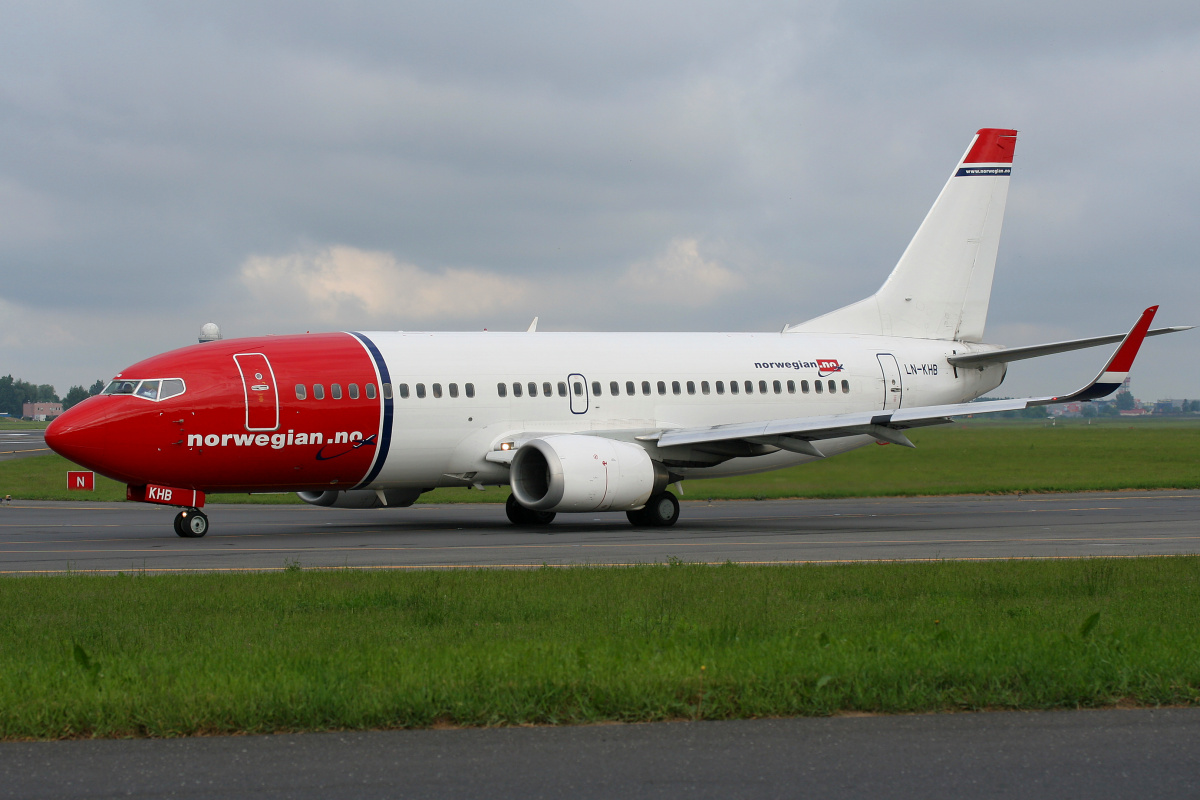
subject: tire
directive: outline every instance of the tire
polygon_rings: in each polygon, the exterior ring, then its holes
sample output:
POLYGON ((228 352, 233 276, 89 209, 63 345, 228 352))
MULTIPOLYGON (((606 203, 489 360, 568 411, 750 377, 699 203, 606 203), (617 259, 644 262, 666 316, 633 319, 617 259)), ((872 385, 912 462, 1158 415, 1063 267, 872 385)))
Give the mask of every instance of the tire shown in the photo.
POLYGON ((526 508, 516 501, 515 497, 510 495, 506 502, 506 513, 510 521, 515 525, 524 527, 549 525, 556 517, 556 512, 537 511, 526 508))
POLYGON ((629 522, 635 527, 641 528, 651 526, 644 507, 641 509, 628 511, 626 512, 629 522))
POLYGON ((200 509, 190 508, 183 511, 176 517, 175 524, 176 533, 185 538, 200 538, 206 535, 209 527, 207 516, 200 509))
POLYGON ((678 501, 671 492, 662 492, 651 497, 642 511, 649 526, 656 527, 671 527, 678 521, 680 508, 678 501))

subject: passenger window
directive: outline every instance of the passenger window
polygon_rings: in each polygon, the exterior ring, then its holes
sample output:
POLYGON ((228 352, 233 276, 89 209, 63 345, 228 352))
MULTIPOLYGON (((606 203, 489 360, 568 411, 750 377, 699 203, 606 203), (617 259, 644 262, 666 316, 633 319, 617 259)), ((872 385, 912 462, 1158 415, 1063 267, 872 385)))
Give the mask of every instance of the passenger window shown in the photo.
POLYGON ((553 397, 553 387, 551 383, 547 381, 548 382, 543 382, 542 387, 544 396, 549 397, 553 397))
POLYGON ((794 380, 788 380, 787 383, 788 394, 796 394, 796 384, 794 380))
POLYGON ((359 388, 357 384, 352 383, 348 385, 348 394, 350 399, 359 399, 359 388))
POLYGON ((694 381, 687 381, 686 386, 688 395, 694 395, 696 392, 695 384, 694 381))
POLYGON ((572 388, 575 396, 580 397, 584 396, 584 387, 582 382, 578 381, 574 381, 572 384, 572 388))
POLYGON ((715 384, 716 393, 719 395, 723 395, 725 392, 725 386, 723 381, 716 381, 715 384))
POLYGON ((666 395, 666 387, 664 381, 657 381, 657 390, 659 395, 666 395))
POLYGON ((823 383, 819 380, 814 381, 814 385, 816 393, 821 394, 823 391, 823 383))
POLYGON ((342 394, 341 385, 337 383, 331 385, 330 392, 332 399, 339 400, 342 398, 342 394))
POLYGON ((772 386, 773 390, 775 394, 782 394, 782 386, 780 380, 774 380, 772 386))
POLYGON ((422 399, 426 397, 426 386, 422 383, 417 383, 415 387, 416 391, 416 398, 422 399))
POLYGON ((651 394, 651 385, 649 381, 642 381, 641 386, 642 394, 647 396, 651 394))
POLYGON ((518 382, 514 382, 512 385, 513 396, 518 398, 522 396, 522 385, 518 382))
POLYGON ((377 393, 375 385, 373 383, 369 383, 365 385, 365 392, 367 399, 372 400, 377 399, 377 393))
POLYGON ((836 393, 836 382, 833 380, 828 380, 828 388, 830 393, 836 393))
POLYGON ((506 384, 502 383, 497 383, 497 392, 499 397, 503 398, 507 396, 507 389, 506 384))
POLYGON ((566 383, 562 381, 557 382, 557 393, 559 397, 567 397, 567 390, 566 383))
POLYGON ((708 381, 701 381, 701 388, 702 394, 706 395, 710 394, 710 385, 708 381))
POLYGON ((324 388, 322 384, 314 384, 313 389, 313 395, 316 400, 320 400, 324 399, 324 388))
POLYGON ((598 397, 602 395, 601 385, 598 381, 592 381, 592 395, 598 397))
POLYGON ((305 400, 307 395, 306 388, 304 384, 295 384, 295 394, 297 400, 305 400))
MULTIPOLYGON (((180 379, 167 379, 162 381, 159 398, 161 400, 181 394, 185 391, 184 382, 180 379)), ((299 387, 303 390, 303 384, 299 387)))
POLYGON ((397 386, 399 396, 402 399, 407 399, 410 393, 408 384, 402 383, 397 386))
POLYGON ((736 395, 739 393, 739 384, 736 380, 730 382, 730 390, 731 394, 736 395))
MULTIPOLYGON (((392 399, 392 386, 389 381, 381 384, 384 399, 392 399)), ((407 390, 406 388, 404 396, 407 396, 407 390)))
POLYGON ((448 386, 449 397, 453 398, 457 398, 459 395, 459 386, 455 383, 450 383, 448 386))
MULTIPOLYGON (((841 388, 843 393, 847 393, 851 390, 847 380, 841 380, 841 388)), ((164 387, 165 389, 165 382, 164 387)))
POLYGON ((528 397, 538 397, 538 387, 536 382, 528 382, 528 397))
POLYGON ((672 381, 672 391, 674 395, 681 395, 681 387, 679 381, 672 381))
POLYGON ((744 383, 744 389, 746 394, 753 394, 754 389, 753 388, 753 382, 747 379, 744 383))
POLYGON ((611 396, 619 396, 620 392, 620 388, 619 383, 615 381, 611 381, 609 387, 611 396))
POLYGON ((474 398, 475 394, 475 391, 473 383, 468 383, 464 386, 466 398, 474 398))
POLYGON ((801 389, 802 393, 806 394, 810 392, 809 382, 806 380, 801 380, 801 389))
POLYGON ((439 383, 433 383, 432 386, 432 393, 434 398, 441 398, 443 395, 442 385, 439 383))
POLYGON ((632 397, 635 393, 635 385, 633 381, 627 381, 625 385, 626 389, 626 394, 632 397))
POLYGON ((761 379, 758 383, 759 392, 762 394, 766 394, 768 391, 767 381, 761 379))

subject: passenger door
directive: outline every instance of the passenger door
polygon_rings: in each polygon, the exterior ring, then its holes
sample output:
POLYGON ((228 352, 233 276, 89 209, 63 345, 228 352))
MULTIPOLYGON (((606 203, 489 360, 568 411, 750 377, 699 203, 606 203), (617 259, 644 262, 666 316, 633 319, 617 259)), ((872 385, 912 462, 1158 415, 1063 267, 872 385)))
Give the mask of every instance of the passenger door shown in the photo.
POLYGON ((279 426, 279 404, 277 388, 272 368, 266 356, 260 353, 246 353, 233 356, 241 375, 244 389, 246 416, 246 431, 275 431, 279 426))

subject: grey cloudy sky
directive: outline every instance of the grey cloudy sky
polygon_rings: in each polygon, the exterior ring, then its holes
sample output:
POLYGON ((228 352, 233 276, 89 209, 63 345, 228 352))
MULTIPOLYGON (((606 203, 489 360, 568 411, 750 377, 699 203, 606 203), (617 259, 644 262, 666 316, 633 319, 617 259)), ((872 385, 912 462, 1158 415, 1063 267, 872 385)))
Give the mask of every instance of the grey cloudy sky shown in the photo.
MULTIPOLYGON (((105 378, 144 356, 193 342, 202 322, 218 321, 227 337, 324 329, 514 329, 539 314, 541 330, 775 330, 868 295, 885 279, 977 127, 1014 127, 1021 130, 988 327, 988 340, 1013 345, 1125 330, 1147 304, 1162 303, 1159 324, 1200 323, 1196 220, 1200 202, 1200 3, 1190 2, 877 2, 517 2, 174 3, 0 2, 0 372, 59 387, 105 378)), ((1199 333, 1151 340, 1133 374, 1139 397, 1200 397, 1199 333)), ((1104 356, 1091 351, 1013 366, 1003 394, 1057 392, 1091 377, 1104 356)))

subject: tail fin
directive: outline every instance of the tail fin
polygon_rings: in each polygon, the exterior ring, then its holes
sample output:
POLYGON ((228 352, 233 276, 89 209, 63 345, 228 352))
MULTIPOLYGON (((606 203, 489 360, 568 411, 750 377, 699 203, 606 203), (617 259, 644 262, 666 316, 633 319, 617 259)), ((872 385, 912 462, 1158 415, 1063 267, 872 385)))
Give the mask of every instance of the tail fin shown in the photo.
POLYGON ((981 342, 985 325, 1017 131, 981 128, 889 277, 874 296, 800 324, 788 327, 787 331, 873 334, 981 342))

